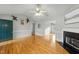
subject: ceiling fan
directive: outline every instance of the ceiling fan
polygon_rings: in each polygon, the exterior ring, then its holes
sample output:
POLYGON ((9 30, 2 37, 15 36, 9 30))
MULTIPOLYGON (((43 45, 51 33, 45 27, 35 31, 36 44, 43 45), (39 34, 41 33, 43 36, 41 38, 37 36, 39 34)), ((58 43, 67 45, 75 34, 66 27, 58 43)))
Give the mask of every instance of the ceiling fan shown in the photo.
POLYGON ((39 4, 37 4, 35 9, 36 10, 32 11, 35 15, 36 16, 41 16, 43 15, 48 11, 44 10, 45 9, 41 7, 43 6, 39 4))

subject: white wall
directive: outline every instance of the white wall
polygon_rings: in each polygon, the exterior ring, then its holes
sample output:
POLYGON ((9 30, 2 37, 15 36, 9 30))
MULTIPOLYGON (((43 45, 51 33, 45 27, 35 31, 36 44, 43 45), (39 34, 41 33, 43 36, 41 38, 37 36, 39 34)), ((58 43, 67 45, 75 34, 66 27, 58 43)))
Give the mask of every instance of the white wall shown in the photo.
POLYGON ((23 18, 19 18, 18 21, 13 21, 13 36, 14 38, 18 38, 23 37, 30 36, 32 32, 32 23, 30 22, 31 23, 26 23, 26 20, 24 20, 24 23, 26 24, 22 25, 21 23, 21 19, 23 18))
MULTIPOLYGON (((63 31, 67 31, 72 32, 79 33, 79 23, 77 22, 78 23, 66 24, 65 23, 64 19, 65 21, 64 16, 65 15, 62 15, 60 16, 55 20, 57 20, 56 24, 56 28, 54 29, 56 29, 55 34, 56 32, 56 39, 61 42, 63 42, 63 31)), ((76 19, 75 17, 74 20, 76 20, 76 19)), ((79 16, 77 19, 78 19, 79 20, 78 18, 79 18, 79 16)), ((73 21, 72 19, 71 21, 73 21)))
POLYGON ((0 14, 0 19, 11 20, 12 20, 12 17, 10 15, 4 14, 0 14))
MULTIPOLYGON (((36 28, 36 34, 42 36, 48 35, 50 33, 51 29, 51 23, 53 23, 53 21, 46 21, 44 22, 37 22, 36 25, 37 23, 36 28), (38 28, 38 24, 40 24, 40 28, 38 28)), ((52 25, 52 31, 55 32, 54 26, 56 25, 52 25)))
POLYGON ((48 23, 44 22, 37 22, 36 25, 36 32, 35 30, 36 34, 37 35, 44 36, 45 34, 45 30, 48 25, 48 23), (38 28, 38 24, 40 24, 40 28, 38 28))
MULTIPOLYGON (((76 23, 64 24, 64 29, 62 30, 73 32, 79 33, 79 22, 75 22, 76 23)), ((73 18, 70 20, 73 21, 72 19, 74 19, 74 22, 75 20, 79 20, 79 17, 75 18, 73 18)))
POLYGON ((36 35, 44 36, 44 25, 41 23, 36 23, 35 32, 36 35), (40 24, 40 28, 38 28, 38 24, 40 24))
POLYGON ((63 42, 63 38, 61 37, 63 37, 63 33, 62 30, 64 26, 64 15, 60 15, 56 17, 56 23, 55 28, 56 40, 62 42, 63 42))
MULTIPOLYGON (((72 32, 79 33, 79 23, 67 24, 65 24, 64 19, 64 15, 59 16, 56 20, 57 20, 55 29, 56 31, 55 30, 56 35, 56 39, 61 42, 63 42, 63 31, 67 31, 72 32)), ((73 19, 76 20, 76 19, 77 18, 73 19)), ((72 19, 72 21, 73 21, 73 20, 72 19)))

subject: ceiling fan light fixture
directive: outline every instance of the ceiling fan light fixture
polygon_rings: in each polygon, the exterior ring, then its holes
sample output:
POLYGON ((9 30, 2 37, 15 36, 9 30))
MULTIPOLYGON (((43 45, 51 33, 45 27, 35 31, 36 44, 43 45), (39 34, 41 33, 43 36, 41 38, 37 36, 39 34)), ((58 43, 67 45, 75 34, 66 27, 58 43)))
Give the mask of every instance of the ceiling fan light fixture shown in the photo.
POLYGON ((42 15, 41 11, 40 13, 35 13, 36 16, 41 16, 42 15))
POLYGON ((40 11, 40 7, 39 9, 37 6, 36 11, 40 11))
POLYGON ((35 10, 31 12, 35 15, 33 16, 44 16, 47 11, 45 10, 43 10, 42 6, 39 4, 37 4, 35 10))

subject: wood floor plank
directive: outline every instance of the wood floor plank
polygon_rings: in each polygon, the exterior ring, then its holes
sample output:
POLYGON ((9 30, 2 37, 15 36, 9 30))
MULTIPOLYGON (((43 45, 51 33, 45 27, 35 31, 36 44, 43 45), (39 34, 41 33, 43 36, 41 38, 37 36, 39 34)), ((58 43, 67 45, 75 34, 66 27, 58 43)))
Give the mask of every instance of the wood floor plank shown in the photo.
MULTIPOLYGON (((70 52, 67 52, 64 48, 60 46, 60 44, 56 42, 54 47, 53 42, 51 45, 51 42, 46 40, 44 37, 39 36, 35 36, 35 40, 33 36, 30 37, 26 38, 23 38, 23 39, 16 41, 12 41, 14 42, 10 41, 12 42, 5 45, 0 46, 0 54, 67 54, 70 52)), ((16 38, 16 40, 17 40, 17 39, 16 38)))

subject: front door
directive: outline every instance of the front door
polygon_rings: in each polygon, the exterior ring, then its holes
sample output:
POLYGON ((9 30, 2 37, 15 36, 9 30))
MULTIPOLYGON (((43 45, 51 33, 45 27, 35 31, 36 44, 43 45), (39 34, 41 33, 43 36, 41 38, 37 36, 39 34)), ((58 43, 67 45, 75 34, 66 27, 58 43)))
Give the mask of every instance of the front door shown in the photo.
POLYGON ((6 20, 0 19, 0 42, 10 40, 13 38, 13 22, 10 20, 6 20))

